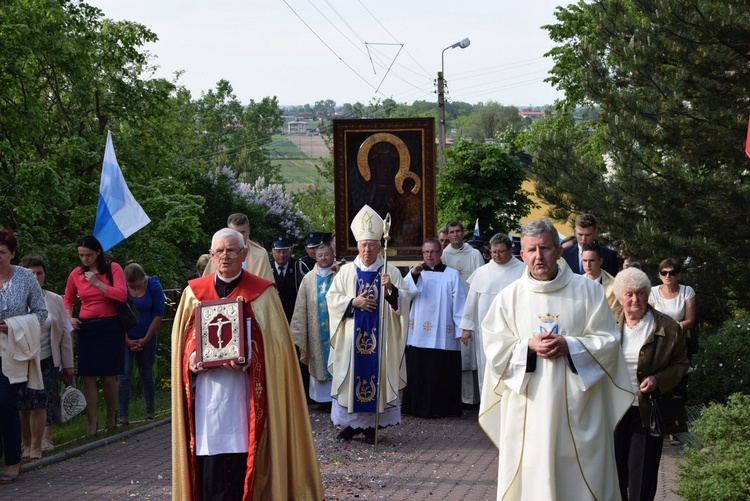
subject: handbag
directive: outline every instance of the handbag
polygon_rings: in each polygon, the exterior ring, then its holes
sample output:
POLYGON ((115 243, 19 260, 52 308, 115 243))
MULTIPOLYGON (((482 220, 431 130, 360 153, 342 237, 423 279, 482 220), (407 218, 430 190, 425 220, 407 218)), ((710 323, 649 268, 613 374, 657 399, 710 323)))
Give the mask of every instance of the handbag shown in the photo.
MULTIPOLYGON (((649 411, 648 434, 652 436, 664 436, 687 432, 688 430, 688 419, 686 407, 684 399, 680 396, 669 393, 659 397, 649 396, 649 411)), ((651 368, 653 373, 653 366, 658 342, 658 338, 655 338, 651 361, 651 368)))
MULTIPOLYGON (((136 304, 129 294, 124 302, 116 302, 117 315, 120 326, 126 332, 135 327, 138 322, 140 313, 136 304)), ((111 285, 114 282, 111 270, 111 263, 108 263, 106 274, 111 285)))
POLYGON ((649 402, 649 414, 648 433, 652 436, 660 436, 673 435, 679 433, 683 433, 688 431, 688 419, 687 412, 684 400, 681 396, 673 395, 658 397, 650 397, 649 402))
POLYGON ((138 324, 139 315, 140 313, 136 304, 129 294, 125 302, 116 302, 118 320, 123 330, 128 331, 133 328, 138 324))
POLYGON ((83 411, 87 405, 83 393, 74 386, 74 384, 71 384, 64 389, 60 398, 60 419, 61 423, 65 423, 83 411))

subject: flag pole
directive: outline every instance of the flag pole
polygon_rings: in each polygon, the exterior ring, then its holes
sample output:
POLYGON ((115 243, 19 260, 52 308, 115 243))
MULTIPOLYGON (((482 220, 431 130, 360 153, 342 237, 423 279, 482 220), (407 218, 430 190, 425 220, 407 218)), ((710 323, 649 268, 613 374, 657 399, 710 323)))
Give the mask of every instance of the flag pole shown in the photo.
MULTIPOLYGON (((374 451, 377 452, 378 444, 379 420, 379 406, 381 390, 381 384, 383 369, 383 355, 386 348, 386 310, 389 306, 385 298, 386 291, 381 279, 380 308, 378 338, 378 372, 375 398, 376 402, 375 430, 374 451)), ((388 265, 388 243, 390 239, 389 233, 391 224, 391 216, 388 212, 383 221, 383 230, 384 248, 383 267, 384 273, 388 273, 387 267, 388 265)))

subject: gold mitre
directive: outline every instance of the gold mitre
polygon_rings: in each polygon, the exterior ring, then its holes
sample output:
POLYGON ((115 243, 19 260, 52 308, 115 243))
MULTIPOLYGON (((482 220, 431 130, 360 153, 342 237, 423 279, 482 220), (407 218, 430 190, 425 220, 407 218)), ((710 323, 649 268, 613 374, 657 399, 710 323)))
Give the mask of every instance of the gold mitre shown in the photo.
POLYGON ((351 229, 357 242, 364 240, 381 240, 384 232, 383 225, 383 220, 369 205, 364 205, 354 218, 350 226, 351 229))

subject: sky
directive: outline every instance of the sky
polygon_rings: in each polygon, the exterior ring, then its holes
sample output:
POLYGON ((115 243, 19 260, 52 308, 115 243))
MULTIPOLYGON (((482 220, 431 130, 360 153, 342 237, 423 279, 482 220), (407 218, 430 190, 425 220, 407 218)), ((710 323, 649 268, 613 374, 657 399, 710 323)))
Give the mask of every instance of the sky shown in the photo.
POLYGON ((281 105, 305 105, 330 98, 339 105, 390 98, 407 105, 416 100, 436 101, 436 81, 443 53, 447 100, 473 103, 492 101, 505 105, 542 106, 564 97, 544 81, 553 61, 542 56, 554 46, 542 25, 555 23, 555 6, 570 4, 569 0, 467 0, 450 2, 441 0, 215 0, 87 0, 89 4, 99 7, 107 18, 139 22, 157 34, 159 41, 145 46, 159 68, 154 76, 173 79, 175 72, 182 71, 179 81, 197 98, 221 79, 229 80, 240 102, 258 101, 267 96, 276 96, 281 105), (442 50, 467 37, 472 41, 468 48, 442 50))

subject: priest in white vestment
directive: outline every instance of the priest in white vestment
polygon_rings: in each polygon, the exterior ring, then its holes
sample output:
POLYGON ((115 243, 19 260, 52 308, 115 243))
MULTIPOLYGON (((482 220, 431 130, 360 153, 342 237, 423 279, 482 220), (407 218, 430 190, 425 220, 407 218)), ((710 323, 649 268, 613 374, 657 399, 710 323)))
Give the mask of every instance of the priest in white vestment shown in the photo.
POLYGON ((377 422, 381 427, 399 424, 401 419, 399 393, 406 385, 406 370, 404 362, 404 352, 407 334, 410 294, 397 268, 391 265, 384 269, 380 241, 383 235, 383 219, 366 204, 354 218, 351 228, 356 239, 359 254, 351 264, 344 264, 335 276, 326 297, 331 325, 330 353, 327 367, 332 376, 332 398, 331 418, 334 424, 343 427, 337 438, 347 441, 363 432, 367 443, 375 443, 376 413, 380 414, 377 422), (382 374, 378 369, 378 350, 383 350, 382 374), (380 389, 376 398, 379 379, 380 389))
POLYGON ((497 500, 620 500, 614 452, 613 430, 635 399, 621 350, 620 332, 599 285, 579 275, 574 275, 566 264, 557 262, 562 252, 556 230, 548 219, 538 219, 525 226, 522 233, 522 257, 529 271, 499 293, 483 321, 482 328, 487 364, 479 420, 481 426, 500 451, 497 500))
POLYGON ((412 304, 410 310, 406 355, 408 385, 404 390, 402 408, 403 413, 426 418, 436 418, 462 415, 460 333, 458 328, 465 301, 464 289, 458 272, 442 263, 440 259, 442 250, 439 240, 433 238, 425 241, 422 247, 424 262, 413 267, 405 278, 412 296, 412 304))
POLYGON ((326 299, 326 295, 331 286, 334 275, 333 268, 334 255, 331 247, 323 243, 316 247, 316 264, 302 279, 290 325, 291 333, 300 355, 300 361, 308 367, 310 375, 309 382, 309 395, 312 400, 320 404, 331 403, 331 375, 327 369, 329 353, 330 323, 326 299))
MULTIPOLYGON (((450 221, 446 226, 450 243, 443 251, 442 262, 449 267, 458 271, 463 283, 465 295, 469 292, 468 280, 472 273, 478 268, 485 265, 484 259, 478 250, 463 242, 465 232, 463 224, 459 221, 450 221)), ((465 344, 461 344, 462 368, 462 400, 464 404, 476 406, 479 402, 480 395, 477 374, 477 361, 475 353, 474 342, 470 340, 465 344)))
POLYGON ((514 257, 512 251, 512 241, 506 234, 496 234, 490 240, 492 261, 474 271, 468 280, 469 288, 463 313, 460 324, 462 332, 461 340, 465 343, 473 339, 477 364, 477 371, 480 396, 482 392, 486 362, 486 358, 483 345, 481 324, 492 302, 500 291, 523 275, 527 268, 522 262, 514 257))

